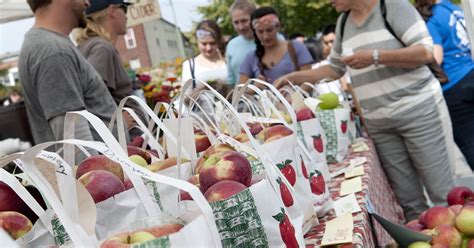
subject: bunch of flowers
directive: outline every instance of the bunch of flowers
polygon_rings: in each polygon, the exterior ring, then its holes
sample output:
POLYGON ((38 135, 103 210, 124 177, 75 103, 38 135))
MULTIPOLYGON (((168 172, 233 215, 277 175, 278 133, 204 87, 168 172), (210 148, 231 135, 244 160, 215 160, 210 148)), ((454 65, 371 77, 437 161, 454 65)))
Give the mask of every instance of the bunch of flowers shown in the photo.
POLYGON ((139 80, 145 82, 144 80, 148 80, 143 88, 144 94, 148 105, 153 108, 157 102, 165 102, 170 103, 173 98, 178 94, 181 86, 177 81, 181 74, 181 69, 182 59, 179 58, 172 62, 167 62, 161 63, 158 67, 150 69, 139 75, 144 78, 139 80))

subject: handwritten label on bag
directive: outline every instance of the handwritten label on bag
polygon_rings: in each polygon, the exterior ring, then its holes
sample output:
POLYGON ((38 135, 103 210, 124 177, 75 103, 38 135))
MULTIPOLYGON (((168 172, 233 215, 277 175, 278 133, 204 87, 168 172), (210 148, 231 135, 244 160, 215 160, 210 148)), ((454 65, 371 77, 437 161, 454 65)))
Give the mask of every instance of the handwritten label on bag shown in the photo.
POLYGON ((356 213, 361 211, 361 209, 357 201, 355 194, 354 195, 353 193, 348 195, 337 200, 333 201, 335 213, 336 213, 336 216, 340 217, 347 213, 356 213))
POLYGON ((336 244, 347 243, 351 243, 353 239, 353 218, 351 212, 344 215, 336 218, 326 223, 325 232, 321 244, 323 246, 336 244))
POLYGON ((345 181, 341 183, 340 196, 344 196, 352 193, 356 193, 362 191, 362 182, 361 177, 355 177, 355 178, 348 180, 345 181))

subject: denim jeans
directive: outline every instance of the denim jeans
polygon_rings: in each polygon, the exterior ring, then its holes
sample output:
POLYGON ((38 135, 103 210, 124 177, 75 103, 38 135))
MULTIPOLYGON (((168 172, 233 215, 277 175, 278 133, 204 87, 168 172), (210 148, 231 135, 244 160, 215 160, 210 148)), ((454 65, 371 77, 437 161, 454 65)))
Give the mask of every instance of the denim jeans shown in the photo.
POLYGON ((449 110, 452 122, 454 138, 456 143, 464 155, 470 167, 474 170, 474 70, 473 70, 453 87, 443 93, 449 110))

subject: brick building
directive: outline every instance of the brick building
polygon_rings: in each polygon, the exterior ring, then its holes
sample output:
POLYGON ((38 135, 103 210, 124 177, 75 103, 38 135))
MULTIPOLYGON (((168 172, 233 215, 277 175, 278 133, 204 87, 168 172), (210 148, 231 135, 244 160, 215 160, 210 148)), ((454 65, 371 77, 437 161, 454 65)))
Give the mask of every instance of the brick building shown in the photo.
MULTIPOLYGON (((116 46, 122 58, 122 62, 129 64, 132 69, 135 69, 143 67, 150 67, 158 65, 162 62, 171 61, 180 56, 178 41, 176 34, 175 27, 173 24, 161 18, 160 18, 130 27, 126 35, 118 39, 116 46)), ((182 35, 183 47, 185 48, 186 58, 193 52, 188 48, 190 47, 189 42, 185 36, 181 34, 182 35)))

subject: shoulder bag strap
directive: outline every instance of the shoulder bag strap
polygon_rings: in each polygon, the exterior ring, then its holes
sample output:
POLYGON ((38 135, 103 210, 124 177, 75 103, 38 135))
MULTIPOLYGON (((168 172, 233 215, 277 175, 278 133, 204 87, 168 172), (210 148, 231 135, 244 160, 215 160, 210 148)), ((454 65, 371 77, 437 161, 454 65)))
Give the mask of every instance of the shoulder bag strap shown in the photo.
POLYGON ((291 40, 290 39, 287 43, 288 47, 288 52, 294 66, 295 67, 295 71, 299 71, 300 69, 299 65, 298 65, 296 53, 295 49, 291 40))

